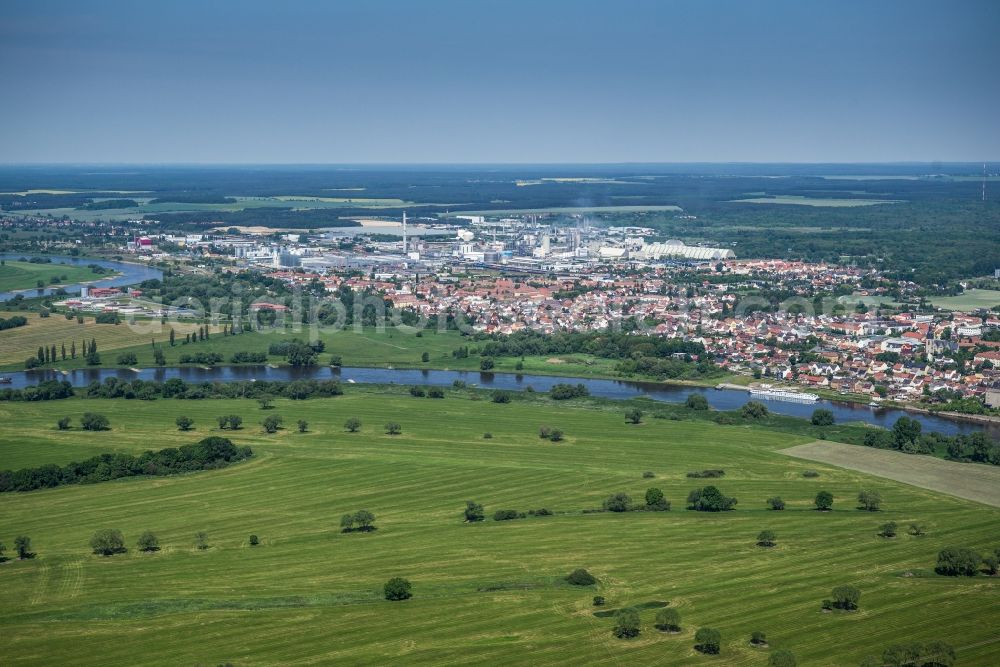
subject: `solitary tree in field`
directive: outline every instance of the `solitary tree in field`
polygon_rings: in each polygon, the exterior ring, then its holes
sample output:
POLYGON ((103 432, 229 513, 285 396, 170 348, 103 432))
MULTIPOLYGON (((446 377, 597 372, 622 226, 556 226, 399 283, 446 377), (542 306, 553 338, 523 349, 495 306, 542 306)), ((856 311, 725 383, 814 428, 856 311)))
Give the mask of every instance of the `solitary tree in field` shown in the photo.
POLYGON ((400 434, 402 430, 401 425, 395 422, 389 422, 385 424, 385 433, 389 435, 396 435, 400 434))
POLYGON ((793 653, 785 649, 779 649, 770 654, 768 661, 768 667, 797 667, 797 663, 793 653))
POLYGON ((709 409, 708 401, 704 395, 696 393, 692 393, 687 398, 684 405, 689 409, 703 411, 709 409))
POLYGON ((229 427, 233 430, 239 430, 243 421, 242 417, 238 415, 230 415, 228 418, 229 427))
POLYGON ((393 601, 400 601, 412 597, 411 588, 411 583, 407 580, 399 577, 395 577, 387 581, 384 587, 384 596, 386 600, 393 601))
POLYGON ((202 550, 207 550, 210 546, 208 542, 207 533, 203 531, 198 531, 195 536, 195 545, 197 549, 202 550))
POLYGON ((581 586, 589 586, 597 583, 597 579, 584 568, 577 568, 566 577, 566 581, 572 585, 581 586))
POLYGON ((81 418, 81 426, 84 430, 93 431, 101 431, 110 429, 110 423, 107 417, 103 415, 95 413, 87 412, 81 418))
POLYGON ((483 506, 480 504, 470 500, 466 502, 466 507, 464 513, 465 520, 468 522, 476 522, 483 521, 485 517, 483 506))
POLYGON ((775 496, 767 499, 767 504, 769 509, 779 511, 785 509, 785 502, 779 497, 775 496))
POLYGON ((643 414, 641 410, 635 408, 627 411, 625 417, 627 422, 633 424, 637 424, 641 423, 642 418, 643 414))
POLYGON ((884 524, 880 527, 879 535, 886 538, 891 538, 896 537, 897 533, 897 524, 891 521, 884 524))
POLYGON ((297 422, 298 433, 303 433, 307 432, 308 428, 308 421, 300 419, 297 422))
POLYGON ((818 426, 829 426, 834 424, 835 420, 833 413, 829 410, 822 408, 818 408, 812 413, 811 420, 811 424, 818 426))
POLYGON ((352 514, 344 514, 340 523, 343 532, 370 532, 374 530, 375 515, 367 510, 360 510, 352 514))
POLYGON ((272 415, 267 416, 262 422, 262 425, 266 433, 272 434, 278 431, 282 422, 282 418, 278 415, 272 415))
POLYGON ((741 414, 744 419, 751 419, 756 420, 765 417, 770 413, 766 405, 759 401, 752 400, 743 405, 741 410, 741 414))
POLYGON ((688 498, 688 509, 699 511, 717 512, 730 510, 736 505, 737 501, 735 498, 727 497, 715 486, 707 486, 701 489, 695 489, 690 492, 688 498))
POLYGON ((858 496, 858 500, 861 509, 868 511, 879 511, 882 500, 880 493, 878 491, 866 489, 861 491, 858 496))
POLYGON ((90 541, 90 545, 94 554, 108 556, 118 553, 125 552, 123 533, 115 529, 102 529, 95 532, 90 541))
POLYGON ((711 628, 704 627, 698 629, 695 635, 695 649, 702 653, 709 654, 718 654, 720 649, 721 641, 721 634, 718 630, 711 628))
POLYGON ((662 492, 659 488, 652 487, 647 490, 645 496, 646 508, 650 510, 661 511, 666 511, 670 509, 670 503, 664 496, 662 492))
POLYGON ((614 636, 621 639, 633 638, 639 636, 640 632, 640 621, 638 613, 632 609, 621 609, 616 613, 613 631, 614 636))
POLYGON ((255 534, 251 534, 249 537, 249 545, 252 546, 258 546, 260 542, 259 541, 259 537, 255 534))
POLYGON ((67 417, 61 417, 57 422, 57 426, 59 430, 68 430, 70 427, 71 418, 67 417))
POLYGON ((766 633, 762 631, 758 630, 751 633, 751 638, 750 643, 755 646, 766 646, 768 643, 766 637, 766 633))
POLYGON ((681 631, 681 619, 679 611, 673 608, 668 607, 659 610, 656 615, 655 620, 655 627, 661 631, 674 633, 681 631))
POLYGON ((817 509, 821 511, 827 511, 831 509, 833 504, 833 497, 831 493, 826 491, 821 491, 817 493, 814 501, 817 509))
POLYGON ((610 496, 604 501, 603 506, 605 510, 613 512, 628 512, 633 508, 631 496, 623 492, 619 492, 610 496))
POLYGON ((265 410, 270 409, 273 405, 273 401, 274 399, 270 396, 262 396, 257 399, 261 409, 265 410))
POLYGON ((19 560, 22 560, 31 558, 35 555, 31 551, 31 541, 29 536, 17 536, 14 542, 15 552, 19 560))
POLYGON ((773 530, 764 530, 759 533, 757 537, 757 545, 763 547, 772 547, 776 545, 776 536, 773 530))
POLYGON ((194 422, 190 417, 181 415, 176 420, 176 424, 179 430, 184 431, 189 431, 191 428, 194 422))
POLYGON ((854 610, 858 608, 861 595, 860 590, 855 587, 848 585, 842 585, 834 588, 832 592, 833 603, 836 608, 844 610, 854 610))
POLYGON ((138 549, 143 552, 154 552, 160 550, 158 538, 150 530, 145 530, 141 535, 137 543, 138 549))
POLYGON ((979 553, 966 548, 949 547, 939 552, 935 571, 939 574, 950 576, 975 576, 982 559, 979 553))
POLYGON ((218 425, 219 429, 222 430, 226 429, 229 423, 229 416, 219 416, 216 418, 218 425))
POLYGON ((362 424, 360 420, 356 417, 352 417, 347 419, 344 425, 345 429, 349 432, 354 433, 360 430, 362 424))

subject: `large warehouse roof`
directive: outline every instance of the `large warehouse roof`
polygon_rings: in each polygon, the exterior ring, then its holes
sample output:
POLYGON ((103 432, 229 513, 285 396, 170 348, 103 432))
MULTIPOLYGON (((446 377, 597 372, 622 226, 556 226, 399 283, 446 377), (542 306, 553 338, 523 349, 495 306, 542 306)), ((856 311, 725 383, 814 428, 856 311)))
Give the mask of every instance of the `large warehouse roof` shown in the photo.
POLYGON ((736 256, 730 249, 693 246, 689 246, 678 240, 671 240, 663 243, 644 244, 637 254, 641 257, 648 259, 660 259, 664 257, 680 257, 689 259, 706 260, 728 259, 736 256))

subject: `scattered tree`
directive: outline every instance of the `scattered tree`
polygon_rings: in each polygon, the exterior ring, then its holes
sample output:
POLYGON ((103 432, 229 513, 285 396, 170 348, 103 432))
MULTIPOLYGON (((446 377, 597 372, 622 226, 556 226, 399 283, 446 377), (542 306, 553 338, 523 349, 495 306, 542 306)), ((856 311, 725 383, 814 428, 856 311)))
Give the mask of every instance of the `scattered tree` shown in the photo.
POLYGON ((779 511, 785 509, 785 503, 780 497, 776 496, 774 497, 768 498, 766 502, 770 510, 774 510, 779 511))
POLYGON ((362 424, 360 420, 356 417, 352 417, 347 419, 344 425, 345 430, 349 432, 354 433, 360 430, 362 424))
POLYGON ((621 639, 633 638, 639 636, 640 632, 640 621, 638 613, 633 609, 625 608, 627 609, 620 609, 615 615, 615 621, 613 629, 614 636, 621 639))
POLYGON ((402 428, 400 424, 395 422, 389 422, 385 424, 385 433, 389 435, 396 435, 401 434, 402 428))
POLYGON ((102 529, 95 532, 90 541, 90 545, 94 554, 106 556, 125 552, 124 541, 123 535, 119 530, 113 529, 102 529))
POLYGON ((14 545, 16 555, 19 560, 21 560, 33 558, 35 554, 31 550, 31 541, 29 536, 19 536, 15 538, 14 545))
POLYGON ((219 429, 222 430, 226 429, 229 422, 229 416, 219 416, 216 418, 218 425, 219 429))
POLYGON ((110 429, 110 422, 106 416, 97 413, 85 412, 81 419, 81 426, 84 430, 93 431, 101 431, 110 429))
POLYGON ((751 638, 750 643, 755 646, 765 646, 768 644, 765 632, 758 630, 751 632, 751 638))
POLYGON ((146 530, 141 535, 137 542, 137 548, 142 552, 154 552, 160 549, 158 538, 150 531, 146 530))
POLYGON ((300 419, 297 422, 298 433, 303 433, 307 432, 308 428, 308 423, 306 420, 300 419))
POLYGON ((210 546, 208 543, 207 533, 203 531, 198 531, 195 536, 195 545, 198 550, 207 550, 210 546))
POLYGON ((744 404, 741 410, 741 414, 744 419, 750 419, 757 420, 765 417, 770 413, 766 405, 759 401, 752 400, 744 404))
POLYGON ((659 488, 652 487, 646 490, 645 497, 646 509, 657 511, 668 511, 671 505, 659 488))
POLYGON ((757 546, 766 547, 772 547, 776 545, 776 536, 774 532, 770 530, 764 530, 759 533, 757 537, 757 546))
POLYGON ((822 408, 817 408, 812 414, 811 419, 811 423, 816 426, 832 426, 835 422, 834 414, 830 410, 822 408))
POLYGON ((175 422, 179 430, 184 431, 189 431, 194 423, 193 419, 187 416, 179 416, 175 422))
POLYGON ((466 502, 466 507, 464 513, 465 521, 470 522, 476 522, 483 521, 485 517, 483 506, 480 504, 470 500, 466 502))
POLYGON ((721 634, 718 630, 711 628, 704 627, 698 629, 695 635, 695 649, 701 653, 710 654, 718 654, 720 650, 721 640, 721 634))
POLYGON ((838 609, 845 610, 854 610, 858 608, 861 595, 860 590, 855 587, 848 585, 842 585, 836 587, 832 590, 833 606, 838 609))
POLYGON ((371 532, 377 529, 374 525, 375 519, 375 515, 367 510, 359 510, 352 514, 344 514, 340 522, 341 528, 343 533, 356 532, 371 532))
POLYGON ((57 422, 57 426, 59 430, 69 430, 71 421, 70 417, 61 417, 57 422))
POLYGON ((786 649, 779 649, 770 654, 768 661, 768 667, 797 667, 797 663, 793 653, 786 649))
POLYGON ((510 392, 498 390, 492 393, 491 399, 493 403, 504 404, 510 403, 512 399, 510 392))
POLYGON ((412 597, 411 588, 411 583, 406 579, 398 577, 394 577, 386 582, 383 589, 385 599, 391 601, 399 601, 408 599, 412 597))
POLYGON ((618 492, 608 497, 603 504, 603 508, 608 511, 615 512, 626 512, 631 511, 633 507, 631 497, 623 492, 618 492))
POLYGON ((865 489, 861 491, 858 496, 858 501, 861 509, 868 511, 879 511, 882 500, 880 493, 878 491, 865 489))
POLYGON ((592 606, 604 606, 606 601, 603 596, 598 595, 593 597, 592 606))
POLYGON ((681 631, 681 619, 679 611, 673 608, 667 607, 659 610, 656 615, 655 620, 655 627, 661 631, 674 633, 681 631))
POLYGON ((259 537, 255 534, 251 534, 249 537, 249 545, 252 546, 258 546, 260 542, 259 541, 259 537))
POLYGON ((266 433, 272 434, 278 431, 281 426, 283 420, 282 420, 281 416, 272 414, 267 416, 262 422, 262 425, 266 433))
POLYGON ((964 548, 948 547, 939 552, 935 571, 939 574, 949 576, 975 576, 982 559, 978 553, 970 549, 964 548))
POLYGON ((632 409, 626 412, 625 416, 626 422, 633 424, 640 424, 643 416, 642 410, 637 409, 632 409))
POLYGON ((703 488, 692 490, 687 497, 688 509, 698 511, 703 511, 714 512, 731 510, 738 502, 735 498, 724 496, 720 490, 714 486, 707 486, 703 488))
POLYGON ((897 523, 890 521, 880 526, 880 530, 879 535, 885 538, 892 538, 896 537, 897 533, 897 523))
POLYGON ((824 511, 828 511, 832 509, 833 501, 833 497, 831 493, 826 491, 819 491, 814 500, 817 510, 824 511))
POLYGON ((242 417, 238 415, 230 415, 228 418, 229 427, 233 430, 239 430, 243 421, 242 417))
POLYGON ((272 396, 262 396, 257 399, 259 405, 262 410, 267 410, 272 408, 274 400, 272 396))
POLYGON ((702 394, 698 393, 692 393, 687 398, 684 405, 689 409, 701 411, 708 410, 709 408, 709 404, 706 397, 702 394))
POLYGON ((566 577, 566 581, 571 584, 577 586, 589 586, 597 583, 597 579, 586 570, 587 569, 579 568, 572 572, 566 577))
POLYGON ((926 534, 926 530, 924 526, 916 523, 911 523, 908 529, 908 533, 913 536, 922 536, 926 534))

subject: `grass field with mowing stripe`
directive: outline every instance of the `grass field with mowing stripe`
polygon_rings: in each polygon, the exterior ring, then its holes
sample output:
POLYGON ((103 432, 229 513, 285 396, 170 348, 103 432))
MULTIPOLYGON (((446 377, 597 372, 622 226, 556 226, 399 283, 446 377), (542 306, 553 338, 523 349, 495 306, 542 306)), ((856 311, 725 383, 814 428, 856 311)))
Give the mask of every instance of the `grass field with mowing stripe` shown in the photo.
POLYGON ((47 264, 40 264, 10 260, 6 260, 0 267, 0 291, 22 290, 33 289, 37 287, 37 281, 42 281, 45 287, 73 284, 73 283, 94 281, 108 278, 109 274, 96 274, 89 267, 55 263, 47 264), (52 282, 53 277, 57 278, 57 282, 52 282))
POLYGON ((938 550, 951 544, 986 551, 1000 546, 1000 510, 833 466, 790 458, 778 451, 811 440, 752 427, 647 418, 639 426, 624 423, 625 406, 606 401, 552 401, 539 396, 500 405, 471 392, 449 391, 445 400, 411 398, 400 389, 351 386, 343 397, 278 402, 267 412, 250 400, 128 401, 73 399, 43 403, 0 403, 0 468, 67 462, 105 451, 138 452, 189 443, 210 435, 224 435, 255 450, 253 459, 220 470, 0 495, 0 539, 10 548, 16 535, 30 535, 37 559, 0 564, 0 651, 4 664, 220 664, 251 665, 360 664, 571 664, 766 665, 768 651, 749 647, 750 631, 765 630, 772 649, 790 648, 805 665, 851 665, 897 641, 944 639, 959 649, 959 665, 992 665, 1000 646, 1000 579, 900 576, 907 571, 930 573, 938 550), (654 608, 642 610, 642 636, 626 642, 611 636, 612 619, 594 617, 591 597, 605 595, 606 609, 666 600, 682 614, 683 633, 668 636, 653 629, 654 608), (672 512, 584 513, 613 492, 626 491, 638 502, 649 486, 660 487, 673 505, 672 512), (711 515, 683 510, 688 490, 712 483, 740 501, 733 512, 711 515), (488 518, 496 509, 552 509, 556 516, 464 525, 461 513, 468 498, 484 504, 488 518), (130 553, 104 558, 89 554, 88 539, 104 526, 123 530, 130 553), (821 613, 820 603, 840 583, 862 589, 861 610, 855 613, 821 613), (111 432, 56 431, 55 420, 68 414, 76 425, 85 410, 108 415, 111 432), (339 516, 363 508, 376 513, 378 530, 369 534, 340 534, 339 516), (693 631, 702 626, 719 628, 724 638, 720 657, 703 656, 693 651, 693 631), (397 604, 381 600, 381 585, 393 575, 412 580, 414 598, 397 604), (880 489, 885 511, 867 514, 854 508, 861 487, 880 489), (578 566, 600 578, 596 588, 574 588, 560 579, 578 566), (146 528, 158 534, 163 551, 141 555, 134 542, 146 528), (242 414, 246 427, 234 433, 215 429, 216 414, 242 414), (819 513, 809 508, 820 488, 835 494, 834 512, 819 513), (556 445, 537 437, 539 424, 564 429, 568 439, 556 445), (264 435, 258 423, 267 414, 281 414, 287 429, 264 435), (725 478, 688 480, 686 471, 724 467, 725 478), (763 528, 776 531, 778 547, 758 549, 754 538, 763 528), (902 526, 900 538, 877 538, 878 526, 891 519, 902 526), (195 419, 195 431, 179 433, 173 421, 182 413, 195 419), (785 499, 789 509, 770 513, 763 502, 775 494, 785 499), (911 520, 927 525, 928 534, 917 539, 904 533, 911 520), (363 420, 361 433, 344 433, 343 422, 353 415, 363 420), (211 549, 196 550, 193 535, 206 530, 211 549), (384 435, 387 420, 401 423, 402 435, 384 435), (308 433, 294 432, 297 418, 309 421, 308 433), (249 534, 260 535, 261 546, 249 547, 249 534), (805 469, 820 471, 818 479, 802 478, 805 469))

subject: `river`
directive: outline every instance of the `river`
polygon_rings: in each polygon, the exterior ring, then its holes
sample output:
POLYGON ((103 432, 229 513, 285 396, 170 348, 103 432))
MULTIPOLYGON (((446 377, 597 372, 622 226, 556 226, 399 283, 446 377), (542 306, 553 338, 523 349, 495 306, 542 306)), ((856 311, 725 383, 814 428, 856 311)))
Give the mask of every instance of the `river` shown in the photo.
MULTIPOLYGON (((0 259, 13 261, 38 257, 52 259, 52 265, 63 265, 86 266, 94 264, 119 272, 119 275, 101 279, 96 273, 94 283, 87 283, 88 286, 105 287, 119 287, 137 284, 145 280, 162 278, 162 272, 158 269, 143 265, 117 261, 63 256, 40 256, 28 254, 6 253, 0 255, 0 259)), ((78 293, 84 285, 79 283, 48 288, 33 288, 4 292, 0 292, 0 302, 7 301, 19 295, 29 298, 52 295, 60 288, 69 293, 78 293)))
MULTIPOLYGON (((490 389, 525 390, 529 386, 540 392, 546 392, 556 383, 583 383, 593 396, 614 399, 644 397, 661 402, 680 403, 691 393, 703 394, 715 410, 731 410, 740 408, 750 397, 744 390, 720 389, 618 380, 466 371, 345 367, 339 369, 319 366, 306 368, 258 366, 221 366, 213 368, 187 367, 149 368, 136 371, 120 368, 92 368, 63 372, 47 369, 4 373, 12 382, 4 387, 21 388, 49 379, 67 380, 77 387, 112 377, 125 381, 136 379, 163 381, 172 378, 181 378, 189 382, 219 381, 224 382, 253 380, 284 381, 304 378, 337 379, 346 382, 411 385, 451 386, 454 381, 461 380, 472 386, 490 389)), ((901 416, 908 416, 920 422, 925 432, 936 431, 947 436, 984 430, 994 437, 1000 437, 1000 426, 961 421, 893 408, 874 408, 866 405, 821 399, 813 403, 805 404, 774 400, 765 401, 771 412, 808 419, 818 406, 830 410, 838 423, 863 422, 888 428, 901 416)))

